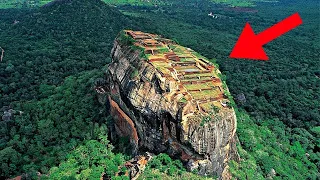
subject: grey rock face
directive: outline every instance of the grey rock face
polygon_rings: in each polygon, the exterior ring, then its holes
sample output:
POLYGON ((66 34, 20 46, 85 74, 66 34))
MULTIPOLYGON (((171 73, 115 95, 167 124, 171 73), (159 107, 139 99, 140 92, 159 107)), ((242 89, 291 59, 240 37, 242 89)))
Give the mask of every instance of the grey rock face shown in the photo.
POLYGON ((199 113, 187 113, 194 112, 195 108, 191 102, 192 101, 182 104, 174 98, 167 98, 170 94, 166 88, 170 83, 166 84, 165 80, 160 78, 158 70, 146 59, 140 56, 141 50, 135 50, 130 46, 123 44, 117 39, 111 54, 113 60, 106 73, 105 84, 102 88, 108 93, 103 93, 99 96, 109 96, 107 103, 115 120, 115 124, 111 128, 113 138, 120 136, 129 136, 134 147, 133 154, 140 150, 147 150, 154 153, 158 153, 165 152, 174 157, 179 158, 184 161, 190 171, 198 168, 198 172, 203 175, 217 175, 224 179, 229 179, 228 166, 228 161, 232 158, 238 157, 235 146, 236 118, 233 108, 225 108, 213 114, 207 115, 199 113), (203 121, 204 116, 210 116, 210 121, 203 121))

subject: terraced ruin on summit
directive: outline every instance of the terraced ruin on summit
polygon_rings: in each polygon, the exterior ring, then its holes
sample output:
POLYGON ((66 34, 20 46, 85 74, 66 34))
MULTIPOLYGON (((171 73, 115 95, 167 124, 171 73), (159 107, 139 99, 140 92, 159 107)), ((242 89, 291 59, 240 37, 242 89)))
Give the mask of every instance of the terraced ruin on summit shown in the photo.
POLYGON ((164 97, 170 102, 175 100, 183 104, 189 102, 195 107, 195 111, 188 115, 186 118, 192 118, 192 114, 203 113, 210 113, 214 107, 221 109, 228 108, 229 101, 224 93, 223 84, 218 75, 222 73, 215 67, 215 65, 191 49, 179 45, 171 40, 162 38, 157 35, 135 31, 125 31, 127 35, 134 39, 134 45, 144 49, 144 52, 148 60, 157 70, 160 76, 157 77, 161 80, 162 89, 166 89, 167 94, 164 97))

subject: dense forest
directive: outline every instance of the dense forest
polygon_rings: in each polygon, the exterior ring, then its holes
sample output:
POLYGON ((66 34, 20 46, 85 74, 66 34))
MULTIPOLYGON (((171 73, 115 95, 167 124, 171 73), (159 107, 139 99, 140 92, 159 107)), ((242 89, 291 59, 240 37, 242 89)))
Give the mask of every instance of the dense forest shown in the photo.
POLYGON ((118 11, 107 6, 99 1, 76 1, 71 4, 57 3, 50 6, 34 10, 21 10, 17 9, 1 10, 1 37, 1 47, 6 51, 3 60, 0 64, 1 82, 0 86, 1 90, 0 105, 4 111, 8 109, 23 111, 21 115, 15 115, 2 122, 1 129, 0 157, 1 161, 1 176, 8 177, 26 172, 38 172, 47 173, 52 166, 56 165, 66 157, 70 150, 84 142, 84 140, 97 139, 96 126, 104 124, 107 116, 101 112, 95 98, 95 93, 93 89, 94 80, 103 75, 102 67, 110 61, 109 53, 113 45, 113 41, 119 31, 128 26, 131 20, 123 15, 118 11))
MULTIPOLYGON (((292 1, 286 0, 276 3, 258 3, 255 7, 240 9, 215 4, 210 1, 195 1, 181 0, 182 3, 165 4, 157 6, 135 6, 125 3, 117 7, 111 7, 98 0, 78 0, 76 1, 58 1, 39 8, 0 9, 0 47, 4 49, 4 55, 0 65, 0 105, 2 118, 0 129, 0 177, 8 178, 27 173, 31 176, 41 173, 43 179, 98 179, 104 171, 109 177, 115 174, 117 165, 122 164, 129 156, 119 153, 106 138, 106 126, 111 118, 99 104, 93 89, 95 79, 102 76, 105 67, 110 60, 109 56, 115 36, 123 29, 132 29, 161 34, 195 50, 219 63, 221 72, 226 74, 228 86, 237 103, 238 132, 239 142, 238 147, 242 162, 230 162, 232 175, 239 179, 263 179, 269 177, 276 179, 319 179, 320 159, 320 63, 319 59, 320 37, 317 1, 292 1), (257 33, 295 12, 299 12, 304 22, 302 26, 265 46, 270 59, 266 62, 228 59, 228 56, 244 25, 248 20, 257 33), (207 15, 211 12, 221 15, 215 19, 207 15), (85 154, 86 158, 81 157, 78 153, 85 154)), ((202 178, 186 171, 180 161, 174 160, 161 153, 149 164, 141 178, 155 178, 160 177, 188 179, 202 178)))

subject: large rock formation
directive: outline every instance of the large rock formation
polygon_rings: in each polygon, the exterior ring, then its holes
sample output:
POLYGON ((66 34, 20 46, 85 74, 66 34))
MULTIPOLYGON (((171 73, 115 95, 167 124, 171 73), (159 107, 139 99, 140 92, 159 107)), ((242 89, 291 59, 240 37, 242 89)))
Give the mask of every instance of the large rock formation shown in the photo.
POLYGON ((184 162, 190 170, 197 169, 202 175, 217 175, 225 179, 230 178, 228 171, 228 161, 237 154, 235 146, 236 119, 234 111, 228 98, 229 92, 224 82, 219 78, 221 74, 216 66, 192 50, 181 46, 170 40, 156 35, 134 31, 123 31, 114 42, 114 47, 111 54, 113 61, 109 64, 105 79, 97 82, 96 89, 99 94, 101 102, 105 103, 109 109, 114 119, 114 123, 110 127, 112 140, 121 137, 129 137, 133 154, 146 150, 155 153, 165 152, 174 157, 179 158, 184 162))

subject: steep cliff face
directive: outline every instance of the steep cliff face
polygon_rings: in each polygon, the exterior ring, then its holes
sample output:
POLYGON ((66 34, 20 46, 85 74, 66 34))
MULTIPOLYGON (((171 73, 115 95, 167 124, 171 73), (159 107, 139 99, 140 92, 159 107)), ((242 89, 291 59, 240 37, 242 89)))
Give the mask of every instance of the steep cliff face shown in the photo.
POLYGON ((156 153, 165 152, 184 161, 190 170, 198 169, 200 174, 206 174, 217 175, 225 179, 229 179, 227 162, 237 153, 235 147, 236 117, 227 97, 228 89, 219 77, 221 73, 214 65, 192 50, 181 46, 170 40, 162 38, 156 35, 133 31, 123 31, 114 42, 114 47, 111 54, 113 61, 108 67, 105 82, 97 85, 97 90, 101 96, 107 96, 105 100, 115 121, 111 127, 111 136, 114 140, 119 137, 129 137, 133 149, 132 154, 145 150, 156 153))

